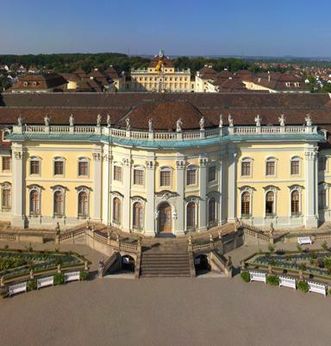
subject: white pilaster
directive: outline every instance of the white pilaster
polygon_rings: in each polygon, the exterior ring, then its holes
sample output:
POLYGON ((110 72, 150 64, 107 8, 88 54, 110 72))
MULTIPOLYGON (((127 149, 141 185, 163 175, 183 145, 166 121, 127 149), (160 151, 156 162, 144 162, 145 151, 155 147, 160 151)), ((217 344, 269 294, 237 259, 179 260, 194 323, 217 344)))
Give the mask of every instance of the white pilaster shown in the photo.
POLYGON ((106 144, 103 149, 102 173, 103 182, 102 185, 102 222, 107 225, 109 225, 111 221, 110 218, 110 189, 112 169, 111 168, 111 155, 110 148, 108 144, 106 144))
POLYGON ((198 216, 199 224, 199 230, 202 231, 207 229, 207 195, 206 197, 207 191, 207 169, 208 159, 205 157, 200 157, 200 165, 199 184, 200 192, 199 213, 199 218, 198 216))
POLYGON ((236 148, 231 146, 228 151, 228 161, 227 159, 228 167, 228 177, 227 181, 228 189, 227 195, 228 213, 228 222, 235 222, 236 220, 236 194, 237 196, 236 186, 237 176, 236 178, 237 170, 237 153, 236 148))
POLYGON ((185 189, 185 161, 183 157, 182 159, 178 159, 176 162, 176 177, 177 191, 178 195, 176 201, 177 199, 176 205, 177 203, 177 218, 175 221, 176 226, 175 233, 178 234, 183 234, 185 229, 185 223, 184 225, 185 215, 184 205, 185 189))
POLYGON ((125 231, 129 231, 130 230, 131 220, 131 209, 130 205, 131 191, 131 155, 127 158, 123 159, 123 190, 124 196, 123 200, 122 219, 123 230, 125 231))
POLYGON ((101 213, 102 204, 101 206, 102 196, 102 158, 101 151, 98 147, 93 153, 93 165, 94 169, 93 178, 93 210, 92 219, 98 222, 101 222, 102 218, 101 213))
POLYGON ((313 146, 308 146, 305 151, 305 176, 306 180, 305 193, 305 226, 309 228, 318 226, 318 219, 317 215, 318 211, 318 198, 316 198, 318 189, 317 152, 317 148, 313 146))
POLYGON ((24 195, 25 178, 24 159, 24 150, 22 144, 13 143, 12 148, 12 195, 12 226, 19 227, 24 227, 25 223, 24 221, 25 219, 24 204, 25 200, 24 195))
POLYGON ((219 206, 218 219, 219 225, 222 225, 226 215, 225 210, 227 207, 224 199, 223 188, 223 181, 224 183, 223 174, 223 166, 222 161, 219 161, 218 181, 219 191, 219 206))
POLYGON ((146 177, 145 181, 146 187, 146 196, 147 198, 145 214, 145 235, 151 236, 155 236, 156 232, 155 227, 155 167, 154 154, 152 154, 146 162, 146 177))

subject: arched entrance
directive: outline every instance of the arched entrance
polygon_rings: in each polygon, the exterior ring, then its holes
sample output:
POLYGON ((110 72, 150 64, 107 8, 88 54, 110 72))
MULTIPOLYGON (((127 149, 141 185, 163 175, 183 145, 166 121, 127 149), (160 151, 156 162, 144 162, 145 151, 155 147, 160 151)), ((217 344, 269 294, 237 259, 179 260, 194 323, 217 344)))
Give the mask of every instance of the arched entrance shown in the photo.
POLYGON ((172 215, 171 206, 167 202, 161 203, 158 208, 158 232, 161 233, 171 233, 172 231, 172 215))

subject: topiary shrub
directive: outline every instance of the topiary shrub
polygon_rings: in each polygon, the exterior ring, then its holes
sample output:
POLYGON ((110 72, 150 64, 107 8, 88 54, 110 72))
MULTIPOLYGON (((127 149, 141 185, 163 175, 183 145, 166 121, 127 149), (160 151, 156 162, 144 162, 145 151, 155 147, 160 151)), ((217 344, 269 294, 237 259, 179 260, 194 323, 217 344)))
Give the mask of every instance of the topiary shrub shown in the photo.
POLYGON ((64 284, 64 274, 62 273, 56 273, 54 276, 54 283, 55 287, 56 285, 60 285, 64 284))
POLYGON ((326 251, 328 250, 328 246, 327 241, 324 240, 321 245, 321 248, 326 251))
POLYGON ((275 247, 271 244, 269 244, 268 247, 269 252, 272 253, 275 251, 275 247))
POLYGON ((80 271, 80 280, 83 281, 88 280, 89 278, 89 272, 84 270, 80 271))
POLYGON ((246 282, 250 282, 250 276, 249 272, 245 271, 244 272, 240 272, 242 273, 240 274, 243 281, 246 282))
POLYGON ((29 291, 36 290, 37 288, 37 279, 32 279, 28 281, 27 284, 27 290, 29 291))
POLYGON ((279 286, 279 280, 278 276, 274 275, 268 275, 266 280, 267 284, 274 286, 279 286))
POLYGON ((297 285, 297 288, 303 292, 303 293, 307 293, 309 291, 309 287, 307 282, 305 281, 299 281, 297 285))

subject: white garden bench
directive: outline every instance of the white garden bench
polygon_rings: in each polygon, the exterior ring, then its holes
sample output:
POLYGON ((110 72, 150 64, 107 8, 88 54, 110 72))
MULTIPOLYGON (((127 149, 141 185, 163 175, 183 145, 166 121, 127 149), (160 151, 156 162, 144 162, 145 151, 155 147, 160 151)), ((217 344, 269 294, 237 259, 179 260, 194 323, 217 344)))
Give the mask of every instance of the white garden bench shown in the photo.
POLYGON ((311 281, 307 281, 309 288, 309 292, 313 292, 321 294, 325 296, 326 296, 327 292, 327 285, 311 281))
POLYGON ((52 286, 54 285, 54 277, 52 276, 48 276, 50 277, 46 277, 37 279, 37 289, 39 289, 43 287, 52 286))
POLYGON ((80 280, 80 272, 78 271, 74 271, 76 272, 72 272, 64 273, 64 281, 67 282, 80 280))
POLYGON ((298 237, 298 240, 297 241, 299 245, 305 245, 310 244, 311 246, 312 242, 312 241, 310 237, 308 236, 304 237, 298 237))
POLYGON ((8 287, 8 295, 11 296, 20 293, 26 292, 27 290, 27 282, 23 282, 21 283, 15 284, 8 287))
POLYGON ((286 276, 279 276, 279 287, 287 287, 291 288, 296 289, 296 280, 293 278, 286 276))
POLYGON ((266 273, 255 271, 249 271, 250 277, 250 281, 258 281, 266 283, 266 273))

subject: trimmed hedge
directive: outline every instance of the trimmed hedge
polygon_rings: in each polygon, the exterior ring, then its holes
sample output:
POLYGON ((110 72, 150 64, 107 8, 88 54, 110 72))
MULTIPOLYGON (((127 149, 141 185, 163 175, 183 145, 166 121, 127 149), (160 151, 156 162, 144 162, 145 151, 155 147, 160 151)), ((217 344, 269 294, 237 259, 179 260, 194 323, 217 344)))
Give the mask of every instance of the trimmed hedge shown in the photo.
POLYGON ((242 273, 240 274, 243 281, 246 282, 250 282, 250 276, 249 272, 245 271, 244 272, 240 272, 242 273))
POLYGON ((54 275, 54 283, 55 287, 56 285, 60 285, 64 284, 64 274, 62 273, 57 273, 55 274, 54 275))
POLYGON ((297 285, 297 288, 303 292, 303 293, 307 293, 309 291, 309 287, 307 282, 305 281, 299 281, 297 285))
POLYGON ((268 275, 266 280, 267 284, 274 286, 279 286, 279 281, 280 281, 278 276, 274 275, 268 275))
POLYGON ((80 280, 83 281, 88 280, 89 278, 89 272, 87 271, 80 271, 80 280))

